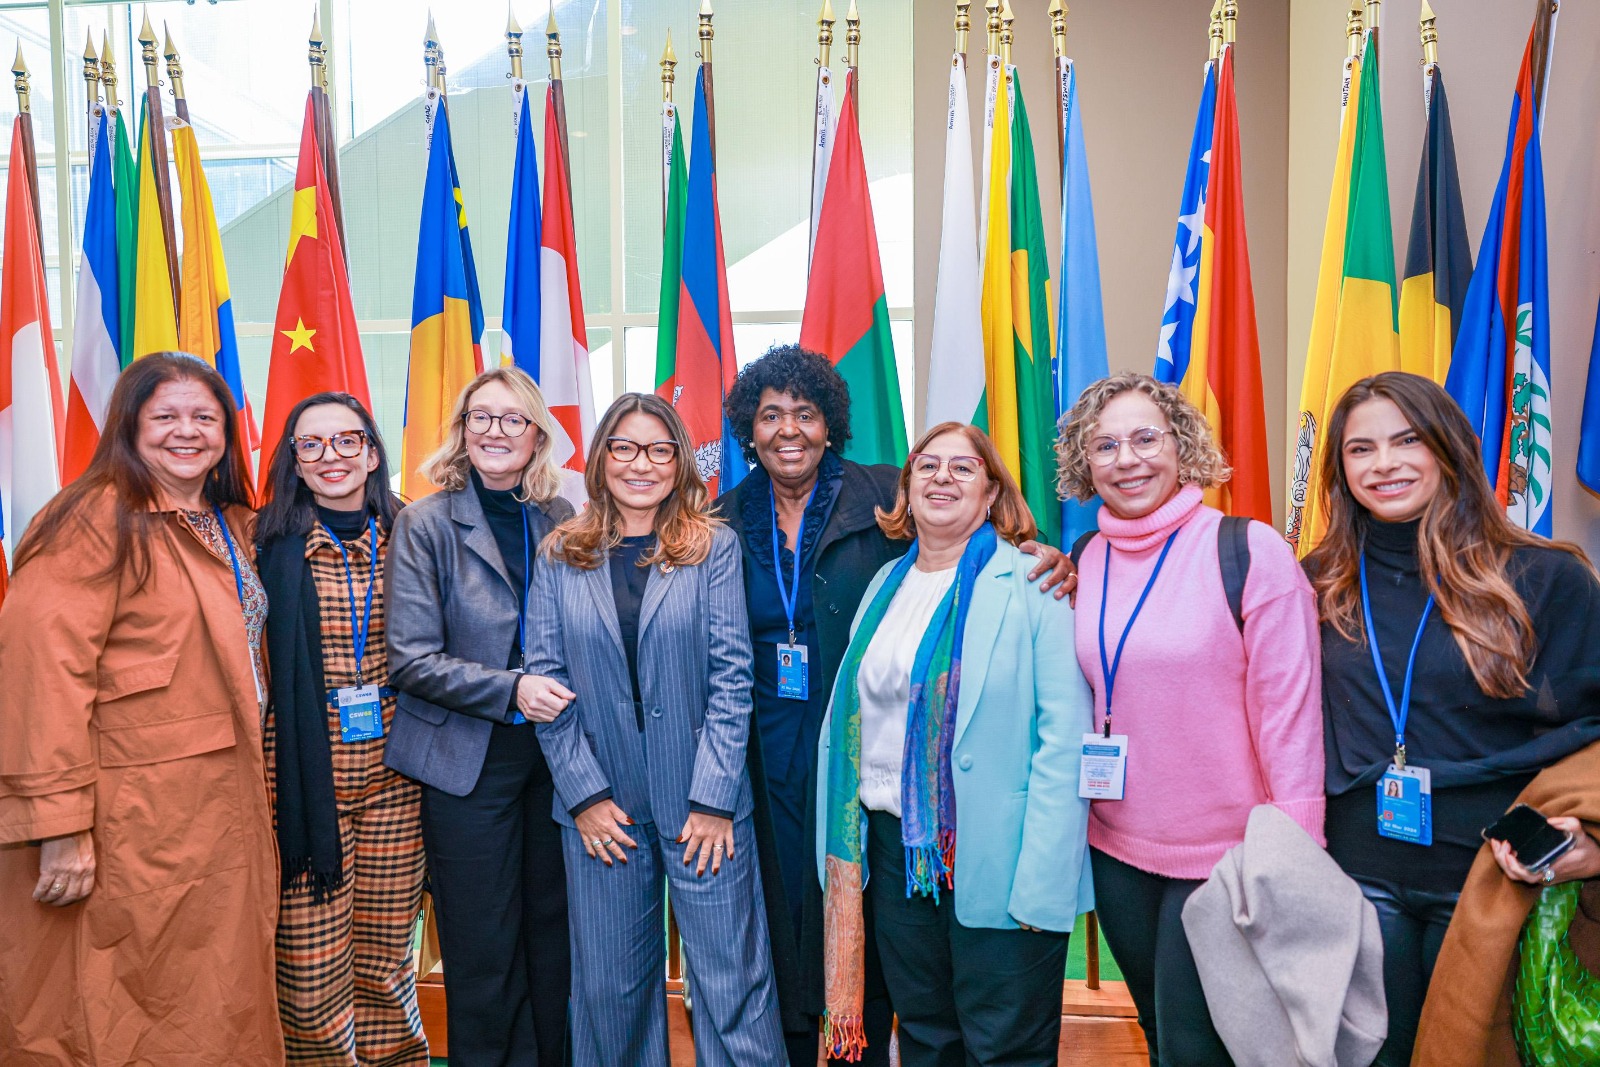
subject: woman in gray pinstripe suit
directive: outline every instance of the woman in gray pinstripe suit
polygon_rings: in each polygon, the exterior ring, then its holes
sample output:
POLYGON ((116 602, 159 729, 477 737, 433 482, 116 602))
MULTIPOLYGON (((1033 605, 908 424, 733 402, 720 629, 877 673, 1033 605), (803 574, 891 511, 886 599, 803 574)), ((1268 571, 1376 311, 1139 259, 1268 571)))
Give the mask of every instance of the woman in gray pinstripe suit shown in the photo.
POLYGON ((751 818, 752 796, 744 759, 751 714, 751 651, 737 536, 706 511, 708 492, 695 468, 687 430, 672 408, 652 394, 625 394, 614 403, 597 428, 586 466, 587 510, 559 526, 542 547, 528 604, 529 671, 552 678, 577 695, 565 712, 537 729, 557 787, 554 817, 562 825, 573 947, 571 1034, 575 1067, 666 1067, 668 1059, 664 966, 663 879, 695 966, 693 1034, 698 1064, 734 1067, 786 1065, 751 818))

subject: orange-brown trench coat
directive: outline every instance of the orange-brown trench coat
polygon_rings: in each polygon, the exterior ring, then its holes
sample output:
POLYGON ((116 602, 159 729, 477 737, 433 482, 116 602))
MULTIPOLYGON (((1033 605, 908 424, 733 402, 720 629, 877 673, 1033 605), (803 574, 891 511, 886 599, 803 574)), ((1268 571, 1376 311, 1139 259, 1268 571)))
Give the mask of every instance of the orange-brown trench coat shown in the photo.
MULTIPOLYGON (((173 512, 165 514, 153 540, 150 580, 135 592, 130 578, 93 580, 110 558, 114 516, 109 495, 86 511, 89 523, 16 573, 0 617, 0 1067, 72 1065, 174 1067, 253 1067, 285 1062, 276 1005, 273 946, 279 875, 264 773, 258 698, 241 610, 229 564, 213 555, 173 512), (97 866, 93 891, 84 902, 57 909, 31 900, 39 869, 38 840, 92 828, 97 866)), ((228 515, 238 545, 245 550, 248 511, 228 515)))

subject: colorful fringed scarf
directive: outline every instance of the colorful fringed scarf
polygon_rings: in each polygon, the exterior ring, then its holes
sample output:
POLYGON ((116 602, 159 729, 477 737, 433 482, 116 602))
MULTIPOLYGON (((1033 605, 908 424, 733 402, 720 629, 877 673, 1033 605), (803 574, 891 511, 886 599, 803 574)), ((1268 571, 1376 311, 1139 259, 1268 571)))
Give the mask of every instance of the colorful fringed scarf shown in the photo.
MULTIPOLYGON (((858 675, 860 663, 905 576, 917 559, 919 547, 915 542, 881 585, 852 637, 835 684, 831 713, 829 766, 827 773, 825 881, 824 890, 825 1043, 831 1056, 857 1061, 866 1045, 862 1018, 864 982, 863 831, 860 801, 861 720, 858 675)), ((912 670, 901 787, 902 839, 906 851, 907 891, 938 897, 939 887, 953 888, 956 820, 951 758, 959 691, 962 638, 976 578, 996 551, 996 531, 986 522, 967 542, 952 587, 937 608, 919 645, 912 670)))

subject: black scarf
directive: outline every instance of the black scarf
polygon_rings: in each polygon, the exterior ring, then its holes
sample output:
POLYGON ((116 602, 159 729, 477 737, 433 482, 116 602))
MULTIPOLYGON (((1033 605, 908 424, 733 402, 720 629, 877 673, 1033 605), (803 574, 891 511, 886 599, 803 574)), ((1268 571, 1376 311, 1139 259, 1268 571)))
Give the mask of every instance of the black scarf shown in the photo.
POLYGON ((342 883, 343 870, 328 728, 328 705, 322 665, 320 603, 306 552, 307 535, 282 537, 258 548, 257 566, 271 606, 265 629, 267 657, 270 669, 269 701, 276 728, 276 824, 283 888, 288 889, 305 875, 314 900, 321 902, 342 883))

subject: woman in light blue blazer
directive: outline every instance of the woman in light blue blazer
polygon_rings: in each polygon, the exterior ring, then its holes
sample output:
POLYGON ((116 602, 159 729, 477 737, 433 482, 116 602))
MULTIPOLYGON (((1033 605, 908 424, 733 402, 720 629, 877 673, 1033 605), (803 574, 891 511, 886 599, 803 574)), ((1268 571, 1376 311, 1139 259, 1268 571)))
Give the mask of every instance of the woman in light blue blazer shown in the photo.
POLYGON ((1086 840, 1088 802, 1077 795, 1082 736, 1093 727, 1091 694, 1072 653, 1073 618, 1068 604, 1033 594, 1027 576, 1031 562, 1014 547, 1037 533, 1027 505, 989 438, 975 427, 949 422, 927 431, 901 471, 895 508, 878 519, 889 537, 913 540, 909 553, 880 570, 863 599, 821 734, 818 781, 818 855, 825 902, 826 1040, 834 1056, 861 1048, 862 897, 870 892, 879 954, 899 1025, 901 1063, 908 1067, 954 1064, 1055 1064, 1060 1035, 1060 994, 1068 941, 1076 916, 1093 906, 1086 840))
POLYGON ((585 468, 589 507, 556 529, 542 545, 527 610, 531 672, 551 677, 576 695, 563 713, 536 728, 556 784, 555 819, 562 825, 573 946, 571 1031, 575 1067, 668 1067, 663 881, 695 969, 693 1031, 697 1063, 719 1067, 777 1067, 786 1063, 753 829, 751 787, 744 762, 751 714, 751 654, 738 537, 706 511, 708 498, 684 424, 671 407, 653 394, 624 394, 597 427, 585 468))

